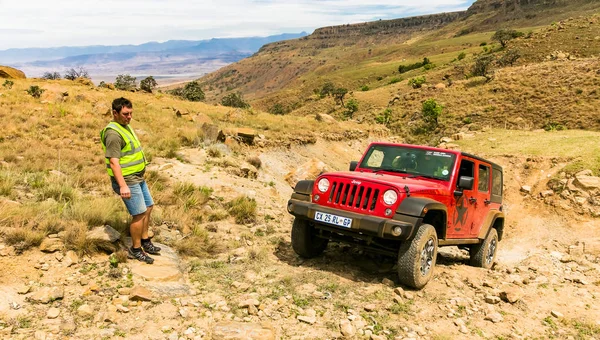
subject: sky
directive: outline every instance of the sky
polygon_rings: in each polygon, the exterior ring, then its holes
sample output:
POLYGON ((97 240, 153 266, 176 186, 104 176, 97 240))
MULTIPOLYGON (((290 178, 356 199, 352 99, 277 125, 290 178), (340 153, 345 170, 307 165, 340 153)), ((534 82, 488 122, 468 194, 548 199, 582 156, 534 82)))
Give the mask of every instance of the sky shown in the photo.
POLYGON ((310 32, 320 27, 455 11, 467 9, 475 0, 299 0, 293 1, 271 0, 61 0, 0 0, 0 50, 13 48, 137 44, 153 41, 163 42, 167 40, 201 40, 213 38, 264 36, 286 33, 310 32))

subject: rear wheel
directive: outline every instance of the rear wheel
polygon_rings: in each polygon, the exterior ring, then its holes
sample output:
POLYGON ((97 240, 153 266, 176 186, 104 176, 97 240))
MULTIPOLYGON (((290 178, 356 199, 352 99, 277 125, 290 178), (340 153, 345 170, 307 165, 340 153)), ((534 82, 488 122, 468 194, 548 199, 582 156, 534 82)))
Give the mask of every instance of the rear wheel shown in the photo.
POLYGON ((472 266, 479 267, 487 269, 491 268, 495 260, 496 255, 498 246, 498 234, 496 229, 492 228, 482 243, 470 247, 470 263, 472 266))
POLYGON ((434 227, 428 224, 421 225, 414 238, 409 242, 407 241, 400 246, 398 258, 398 272, 399 280, 402 284, 419 289, 425 286, 432 276, 437 257, 437 251, 438 241, 437 234, 434 227))
POLYGON ((308 220, 296 217, 293 223, 291 237, 292 243, 292 247, 297 254, 305 258, 312 258, 321 254, 327 246, 329 240, 321 238, 317 236, 317 231, 313 225, 308 220))

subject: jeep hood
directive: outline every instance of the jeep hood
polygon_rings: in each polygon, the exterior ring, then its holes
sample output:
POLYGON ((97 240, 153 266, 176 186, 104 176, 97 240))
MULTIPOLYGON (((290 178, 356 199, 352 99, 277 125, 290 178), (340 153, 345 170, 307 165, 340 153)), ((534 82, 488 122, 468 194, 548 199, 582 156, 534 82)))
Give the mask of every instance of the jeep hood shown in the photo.
POLYGON ((324 177, 332 179, 335 178, 343 178, 352 180, 363 181, 396 187, 400 192, 404 191, 407 185, 411 193, 424 193, 442 195, 449 195, 450 191, 448 187, 449 183, 442 181, 434 180, 427 178, 420 177, 410 178, 404 175, 392 175, 384 173, 356 172, 345 171, 341 172, 334 172, 326 173, 318 178, 324 177))

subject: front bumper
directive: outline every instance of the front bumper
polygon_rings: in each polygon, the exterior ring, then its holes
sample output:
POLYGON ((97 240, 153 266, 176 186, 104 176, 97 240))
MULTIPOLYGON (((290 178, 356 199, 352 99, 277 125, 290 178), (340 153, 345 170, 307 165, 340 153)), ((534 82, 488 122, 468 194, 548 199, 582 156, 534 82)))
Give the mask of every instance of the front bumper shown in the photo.
POLYGON ((390 219, 350 212, 338 209, 326 207, 303 200, 293 198, 288 201, 287 209, 289 213, 297 217, 309 219, 314 221, 316 211, 332 214, 353 219, 351 228, 345 228, 334 225, 321 222, 315 222, 333 228, 337 228, 342 232, 353 232, 375 236, 385 239, 396 240, 405 240, 411 238, 416 226, 421 224, 423 218, 401 214, 395 214, 393 219, 390 219), (398 237, 392 234, 393 227, 400 227, 402 231, 398 237))

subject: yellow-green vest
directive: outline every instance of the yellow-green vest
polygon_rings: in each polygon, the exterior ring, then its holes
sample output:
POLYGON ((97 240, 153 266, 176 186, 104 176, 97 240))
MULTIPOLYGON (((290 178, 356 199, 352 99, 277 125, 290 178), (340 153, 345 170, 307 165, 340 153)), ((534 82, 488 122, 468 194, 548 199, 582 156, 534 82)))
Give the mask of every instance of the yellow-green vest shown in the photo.
MULTIPOLYGON (((121 149, 119 161, 122 171, 122 175, 125 176, 133 174, 144 170, 146 163, 145 157, 139 140, 132 129, 127 129, 115 122, 110 122, 100 133, 101 141, 104 152, 106 153, 105 136, 106 129, 112 129, 118 132, 126 143, 125 147, 121 149)), ((110 162, 108 158, 105 158, 105 161, 108 174, 112 177, 115 177, 110 166, 110 162)))

